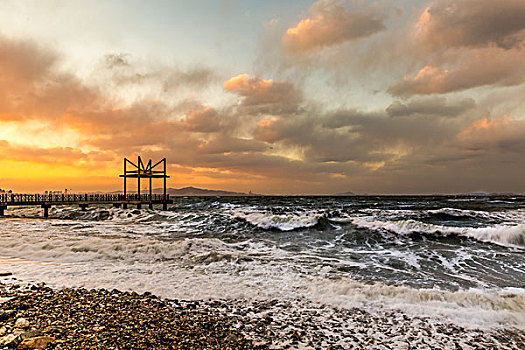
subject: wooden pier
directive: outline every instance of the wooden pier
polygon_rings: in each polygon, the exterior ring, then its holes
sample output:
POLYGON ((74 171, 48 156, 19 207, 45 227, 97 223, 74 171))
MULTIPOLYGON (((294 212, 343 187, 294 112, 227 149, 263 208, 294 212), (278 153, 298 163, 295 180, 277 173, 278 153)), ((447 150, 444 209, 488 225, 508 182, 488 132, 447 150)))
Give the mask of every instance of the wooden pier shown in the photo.
POLYGON ((115 207, 121 207, 126 208, 130 205, 135 205, 139 210, 143 205, 147 205, 151 210, 155 204, 163 206, 163 210, 167 210, 167 205, 174 202, 169 199, 169 195, 159 194, 145 194, 141 195, 135 194, 66 194, 52 195, 30 194, 0 194, 0 216, 4 216, 4 211, 9 206, 39 206, 44 209, 44 217, 48 217, 50 206, 64 205, 75 206, 77 205, 84 210, 91 205, 109 204, 115 207))
POLYGON ((3 216, 5 209, 9 206, 41 206, 44 210, 44 217, 48 217, 50 207, 54 205, 79 205, 84 211, 90 205, 110 204, 116 207, 120 207, 127 208, 128 205, 135 205, 139 209, 144 205, 148 205, 151 210, 154 204, 162 204, 163 210, 167 210, 167 205, 173 203, 166 191, 166 181, 169 177, 166 172, 167 164, 165 157, 154 165, 150 159, 147 163, 143 162, 141 157, 139 156, 136 164, 125 158, 123 164, 123 174, 119 176, 123 178, 123 194, 43 194, 0 194, 0 216, 3 216), (152 194, 152 179, 163 179, 163 194, 152 194), (127 194, 127 178, 137 178, 137 194, 127 194), (149 180, 149 194, 140 194, 141 183, 141 179, 145 179, 149 180), (131 170, 127 168, 127 164, 131 165, 131 170), (159 167, 163 170, 154 170, 159 167))

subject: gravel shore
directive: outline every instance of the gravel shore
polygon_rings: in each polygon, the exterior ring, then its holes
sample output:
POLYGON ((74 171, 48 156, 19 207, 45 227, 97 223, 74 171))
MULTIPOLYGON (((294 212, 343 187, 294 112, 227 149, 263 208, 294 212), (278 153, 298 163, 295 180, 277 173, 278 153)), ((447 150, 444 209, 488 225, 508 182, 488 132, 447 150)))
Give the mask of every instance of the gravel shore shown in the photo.
POLYGON ((142 294, 112 290, 63 289, 55 290, 43 285, 17 286, 0 284, 0 349, 245 349, 283 349, 287 348, 310 349, 488 349, 525 349, 525 335, 517 329, 501 329, 488 331, 467 329, 455 325, 438 323, 434 320, 410 317, 398 311, 373 312, 360 309, 340 309, 311 304, 304 301, 249 301, 245 300, 201 301, 164 300, 148 293, 142 294))

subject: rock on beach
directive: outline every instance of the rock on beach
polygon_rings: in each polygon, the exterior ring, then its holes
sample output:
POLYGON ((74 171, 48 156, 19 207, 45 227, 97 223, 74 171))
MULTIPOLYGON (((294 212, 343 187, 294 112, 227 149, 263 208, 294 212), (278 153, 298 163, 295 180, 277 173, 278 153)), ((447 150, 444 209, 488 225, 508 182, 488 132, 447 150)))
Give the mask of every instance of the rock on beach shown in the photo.
POLYGON ((29 327, 30 325, 29 321, 27 319, 23 318, 20 318, 16 320, 15 324, 15 328, 24 329, 29 327))
POLYGON ((29 338, 24 340, 17 346, 17 350, 29 350, 33 349, 40 350, 46 349, 49 343, 50 344, 54 344, 55 342, 55 338, 48 336, 39 336, 37 337, 29 338))

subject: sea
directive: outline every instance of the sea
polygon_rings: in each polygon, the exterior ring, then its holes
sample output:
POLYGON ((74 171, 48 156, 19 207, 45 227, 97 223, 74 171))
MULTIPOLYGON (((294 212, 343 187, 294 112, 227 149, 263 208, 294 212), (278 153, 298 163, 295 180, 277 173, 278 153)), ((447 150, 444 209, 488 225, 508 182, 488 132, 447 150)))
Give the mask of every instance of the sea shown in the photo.
POLYGON ((70 287, 102 288, 150 292, 164 298, 209 300, 213 299, 302 301, 334 308, 360 308, 368 310, 399 310, 409 315, 449 322, 467 327, 486 328, 511 327, 525 330, 525 196, 304 196, 176 197, 167 211, 134 208, 122 209, 105 206, 93 206, 84 211, 77 207, 52 207, 48 219, 42 218, 41 207, 10 207, 0 222, 0 271, 13 273, 0 278, 4 283, 45 283, 53 288, 70 287))

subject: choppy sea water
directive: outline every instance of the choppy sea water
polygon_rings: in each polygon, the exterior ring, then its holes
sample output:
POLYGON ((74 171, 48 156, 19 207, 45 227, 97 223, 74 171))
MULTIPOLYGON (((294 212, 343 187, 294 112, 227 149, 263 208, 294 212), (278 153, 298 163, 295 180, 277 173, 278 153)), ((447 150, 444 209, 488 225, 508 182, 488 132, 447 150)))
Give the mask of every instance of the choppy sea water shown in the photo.
POLYGON ((525 196, 480 197, 179 197, 168 211, 93 207, 84 212, 75 207, 53 207, 49 219, 42 219, 40 208, 10 208, 0 220, 0 271, 13 272, 3 281, 45 282, 54 287, 115 288, 140 292, 149 291, 163 297, 194 299, 267 299, 300 300, 344 308, 359 307, 372 310, 396 309, 411 315, 430 317, 472 327, 516 327, 525 330, 525 196))

